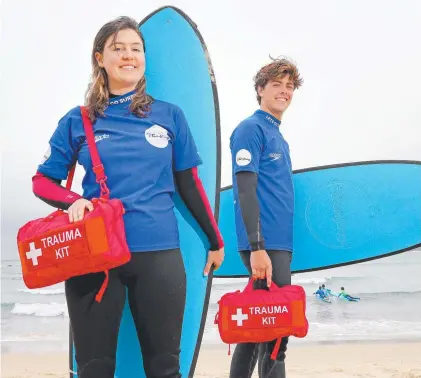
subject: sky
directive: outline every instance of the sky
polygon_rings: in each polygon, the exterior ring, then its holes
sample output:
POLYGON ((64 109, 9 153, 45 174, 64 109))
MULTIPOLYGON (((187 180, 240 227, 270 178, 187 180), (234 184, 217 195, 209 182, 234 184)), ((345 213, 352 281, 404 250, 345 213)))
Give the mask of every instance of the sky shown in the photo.
MULTIPOLYGON (((233 0, 193 1, 167 1, 53 0, 1 0, 1 120, 0 125, 1 249, 2 259, 16 259, 16 235, 18 228, 30 219, 47 215, 53 209, 32 196, 31 178, 40 162, 59 119, 72 107, 82 104, 90 73, 90 58, 92 43, 96 33, 104 23, 120 15, 128 15, 139 21, 161 6, 172 5, 181 9, 196 23, 208 47, 215 73, 219 99, 222 135, 222 186, 231 184, 231 163, 229 149, 229 136, 238 123, 257 109, 252 78, 259 68, 269 62, 269 56, 287 55, 296 62, 304 81, 303 87, 296 91, 291 105, 283 117, 282 131, 290 145, 293 169, 348 162, 385 159, 421 160, 421 49, 419 43, 421 32, 421 2, 414 0, 397 1, 357 0, 346 2, 333 0, 305 1, 267 0, 263 2, 233 0)), ((81 178, 80 171, 76 176, 76 190, 81 178)))

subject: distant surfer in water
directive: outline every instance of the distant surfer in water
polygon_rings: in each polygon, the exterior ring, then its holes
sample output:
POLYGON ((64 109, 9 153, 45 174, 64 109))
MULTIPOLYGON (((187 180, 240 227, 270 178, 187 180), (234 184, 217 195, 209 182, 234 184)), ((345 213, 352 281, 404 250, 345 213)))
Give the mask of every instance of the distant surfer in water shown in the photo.
POLYGON ((330 294, 330 290, 326 288, 325 284, 322 284, 321 287, 321 289, 324 293, 327 298, 330 294))
POLYGON ((341 296, 347 299, 352 301, 352 300, 356 301, 354 300, 359 300, 360 298, 352 296, 345 292, 345 291, 344 287, 341 287, 341 290, 339 294, 339 298, 341 296))
POLYGON ((323 291, 322 286, 319 286, 318 290, 314 293, 314 295, 318 295, 319 297, 323 299, 327 297, 324 290, 323 291))
MULTIPOLYGON (((180 249, 177 223, 173 199, 176 189, 207 237, 210 247, 204 272, 207 276, 212 266, 218 269, 224 257, 223 242, 198 175, 197 166, 202 164, 183 111, 175 105, 154 99, 146 93, 145 64, 145 44, 136 21, 126 17, 122 17, 103 25, 95 39, 91 58, 93 71, 86 98, 86 105, 95 130, 95 137, 100 157, 104 165, 111 196, 122 200, 126 211, 124 216, 127 242, 132 255, 129 263, 109 271, 109 282, 101 303, 96 303, 95 297, 104 280, 104 272, 72 277, 65 284, 65 289, 79 378, 113 378, 116 366, 116 353, 119 327, 126 299, 126 290, 142 353, 144 369, 147 377, 181 378, 179 357, 181 334, 186 295, 186 273, 180 249)), ((63 116, 51 138, 44 160, 33 178, 33 190, 36 196, 52 206, 68 210, 70 223, 83 219, 85 212, 93 210, 92 197, 99 197, 99 186, 95 179, 84 131, 79 107, 75 107, 63 116), (86 172, 83 182, 83 196, 64 188, 61 183, 67 176, 70 168, 78 160, 86 172)))
MULTIPOLYGON (((279 286, 291 284, 291 271, 290 267, 293 248, 293 228, 294 196, 292 170, 289 147, 281 132, 281 120, 292 100, 294 92, 303 84, 296 65, 287 59, 274 59, 271 63, 261 68, 254 77, 254 83, 259 109, 239 124, 232 133, 230 140, 233 167, 232 174, 235 204, 235 214, 238 248, 243 262, 252 278, 258 280, 255 287, 263 288, 271 285, 272 280, 279 286)), ((251 378, 257 361, 259 360, 259 378, 282 378, 286 377, 285 366, 285 354, 287 349, 288 337, 283 337, 276 361, 269 358, 277 340, 266 343, 242 343, 237 345, 231 363, 230 378, 251 378)))

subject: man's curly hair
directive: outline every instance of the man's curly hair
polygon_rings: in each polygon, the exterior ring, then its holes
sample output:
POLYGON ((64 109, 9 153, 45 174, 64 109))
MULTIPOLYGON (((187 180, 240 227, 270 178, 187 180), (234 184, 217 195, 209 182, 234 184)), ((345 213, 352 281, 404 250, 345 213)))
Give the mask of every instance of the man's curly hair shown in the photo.
POLYGON ((261 98, 258 93, 258 88, 264 88, 269 81, 273 81, 277 79, 281 79, 288 75, 289 75, 294 85, 294 90, 299 88, 303 84, 303 80, 300 76, 299 72, 296 65, 290 60, 286 58, 272 58, 272 63, 267 64, 258 71, 254 78, 254 85, 257 97, 257 100, 260 105, 261 101, 261 98))

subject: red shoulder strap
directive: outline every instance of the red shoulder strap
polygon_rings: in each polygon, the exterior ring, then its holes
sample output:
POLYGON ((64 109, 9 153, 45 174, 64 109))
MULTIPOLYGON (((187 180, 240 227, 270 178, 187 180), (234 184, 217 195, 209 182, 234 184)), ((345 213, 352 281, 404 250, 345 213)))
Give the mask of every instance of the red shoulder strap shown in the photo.
MULTIPOLYGON (((96 176, 96 182, 99 183, 101 190, 101 194, 100 194, 102 198, 108 198, 110 193, 106 183, 107 178, 105 174, 104 168, 101 162, 96 145, 94 136, 92 123, 89 117, 87 109, 85 106, 80 106, 83 124, 88 146, 90 153, 93 166, 93 170, 96 176)), ((72 183, 76 166, 76 163, 70 170, 68 176, 66 184, 66 188, 70 190, 72 183)))
POLYGON ((74 164, 70 170, 68 174, 68 176, 66 182, 66 189, 70 190, 72 185, 73 180, 76 167, 76 164, 74 164))

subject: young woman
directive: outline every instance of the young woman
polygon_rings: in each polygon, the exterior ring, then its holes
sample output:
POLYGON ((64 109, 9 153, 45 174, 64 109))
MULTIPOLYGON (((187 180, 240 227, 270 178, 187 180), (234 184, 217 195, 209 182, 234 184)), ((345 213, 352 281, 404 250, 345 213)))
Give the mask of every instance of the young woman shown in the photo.
MULTIPOLYGON (((85 100, 93 124, 96 143, 107 177, 107 184, 112 197, 121 199, 126 210, 125 219, 126 238, 132 255, 130 262, 109 272, 109 282, 101 302, 97 303, 94 298, 103 282, 104 273, 97 273, 74 277, 64 283, 78 366, 78 378, 113 378, 119 325, 125 301, 126 287, 130 306, 136 327, 147 377, 181 378, 179 367, 180 340, 186 293, 186 281, 172 196, 176 188, 209 239, 210 249, 204 274, 208 273, 212 264, 217 269, 223 261, 223 242, 197 173, 197 166, 202 163, 182 110, 174 105, 151 98, 146 92, 145 67, 145 43, 135 21, 126 17, 121 17, 104 25, 95 38, 92 54, 93 72, 85 100)), ((90 199, 99 196, 99 186, 96 182, 86 141, 79 107, 75 107, 62 118, 50 140, 48 151, 33 180, 33 190, 35 195, 52 206, 67 209, 70 222, 81 220, 85 212, 93 209, 90 199), (60 186, 74 162, 79 161, 86 171, 83 181, 83 197, 60 186)))

